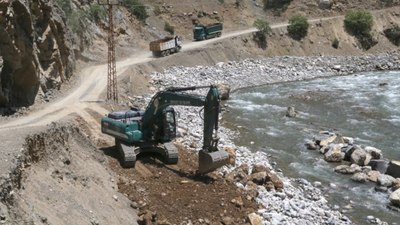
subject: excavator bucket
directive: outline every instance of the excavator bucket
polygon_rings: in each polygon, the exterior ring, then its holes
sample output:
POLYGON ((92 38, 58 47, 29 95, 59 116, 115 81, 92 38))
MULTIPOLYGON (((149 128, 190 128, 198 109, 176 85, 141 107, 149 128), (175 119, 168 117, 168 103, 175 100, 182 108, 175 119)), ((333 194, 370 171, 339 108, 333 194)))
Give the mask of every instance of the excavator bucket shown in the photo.
POLYGON ((210 172, 228 163, 229 156, 227 152, 219 150, 212 152, 208 152, 204 150, 200 150, 199 153, 199 162, 198 173, 203 174, 210 172))

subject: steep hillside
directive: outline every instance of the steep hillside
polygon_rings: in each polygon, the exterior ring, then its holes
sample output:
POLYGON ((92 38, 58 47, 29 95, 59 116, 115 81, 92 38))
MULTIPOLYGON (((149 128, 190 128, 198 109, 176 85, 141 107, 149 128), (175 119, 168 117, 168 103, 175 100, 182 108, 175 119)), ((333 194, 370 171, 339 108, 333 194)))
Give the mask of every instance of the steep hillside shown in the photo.
MULTIPOLYGON (((63 1, 59 0, 49 1, 40 0, 34 1, 20 0, 0 1, 0 81, 0 114, 6 114, 15 112, 10 107, 30 106, 36 102, 49 101, 53 96, 74 74, 75 66, 93 62, 105 62, 107 58, 107 22, 106 9, 98 5, 96 0, 80 1, 63 1)), ((311 1, 303 0, 281 1, 289 3, 281 7, 265 8, 265 3, 273 1, 256 0, 252 1, 236 0, 220 0, 184 1, 172 0, 166 1, 156 0, 140 1, 126 1, 121 5, 114 8, 116 51, 118 58, 126 57, 138 52, 148 51, 148 42, 170 34, 163 29, 166 23, 174 27, 175 34, 182 36, 185 42, 190 42, 192 38, 192 31, 193 21, 205 24, 220 21, 224 22, 224 33, 232 31, 251 27, 256 18, 263 18, 272 24, 282 21, 286 21, 290 16, 300 14, 313 18, 340 15, 344 14, 346 10, 361 8, 371 10, 376 10, 393 7, 400 4, 398 0, 352 0, 348 1, 338 0, 317 0, 311 1), (139 20, 135 12, 131 8, 139 5, 144 6, 141 12, 145 11, 148 16, 139 20), (126 2, 135 2, 130 5, 126 2)), ((254 48, 251 38, 238 46, 252 47, 239 50, 248 52, 250 57, 254 53, 269 56, 287 54, 303 55, 314 54, 320 49, 320 43, 329 43, 332 39, 332 32, 322 27, 327 24, 317 24, 313 29, 317 35, 307 37, 302 43, 286 38, 284 28, 280 31, 274 33, 271 42, 266 51, 258 52, 254 48)), ((346 43, 353 38, 344 33, 339 34, 334 30, 335 36, 341 36, 342 47, 337 50, 332 49, 327 53, 338 54, 352 54, 347 51, 346 43)), ((388 23, 385 16, 376 25, 376 32, 379 37, 383 26, 388 23)), ((382 49, 377 45, 374 51, 378 52, 387 48, 382 49)), ((243 55, 232 55, 233 60, 243 55)), ((344 31, 338 27, 339 33, 344 31)), ((398 17, 394 11, 394 18, 398 17)))

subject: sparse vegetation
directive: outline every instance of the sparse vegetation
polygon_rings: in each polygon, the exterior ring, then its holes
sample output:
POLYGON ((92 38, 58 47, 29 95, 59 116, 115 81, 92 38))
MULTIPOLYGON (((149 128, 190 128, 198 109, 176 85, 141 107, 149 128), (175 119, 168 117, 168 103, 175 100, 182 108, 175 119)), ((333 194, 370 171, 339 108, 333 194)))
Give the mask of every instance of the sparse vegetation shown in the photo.
POLYGON ((91 4, 89 10, 90 19, 98 23, 100 21, 105 18, 106 13, 105 8, 97 4, 91 4))
POLYGON ((370 12, 363 10, 354 10, 356 11, 351 11, 347 12, 345 17, 344 24, 346 31, 356 37, 360 43, 363 49, 367 50, 373 46, 377 43, 373 38, 371 32, 373 24, 373 18, 370 12))
POLYGON ((399 46, 400 46, 400 27, 397 25, 393 25, 393 26, 384 30, 384 32, 385 36, 389 39, 390 43, 391 41, 394 45, 399 46))
POLYGON ((258 44, 260 48, 265 49, 267 46, 267 35, 271 32, 271 28, 268 22, 261 19, 257 19, 253 24, 257 29, 258 31, 255 33, 254 38, 254 39, 258 44))
POLYGON ((267 35, 271 32, 271 28, 268 22, 264 20, 260 19, 257 19, 254 23, 253 25, 257 28, 257 30, 265 35, 267 35))
POLYGON ((123 4, 137 19, 143 23, 144 23, 147 18, 148 18, 148 14, 144 5, 137 0, 125 0, 123 3, 123 4))
POLYGON ((243 0, 235 0, 235 6, 238 8, 242 6, 243 2, 243 0))
POLYGON ((332 46, 333 48, 338 49, 339 45, 339 41, 336 37, 332 42, 332 46))
POLYGON ((153 11, 156 16, 161 15, 159 14, 163 14, 162 13, 160 6, 157 5, 155 6, 153 11))
POLYGON ((174 28, 175 27, 171 25, 167 22, 165 22, 164 29, 164 30, 172 35, 175 33, 174 28))
POLYGON ((289 5, 292 0, 263 0, 264 6, 264 10, 270 9, 282 11, 286 10, 287 6, 289 5))
POLYGON ((224 0, 218 0, 219 3, 224 4, 224 0))
POLYGON ((83 35, 83 34, 87 27, 87 14, 82 10, 75 10, 77 11, 73 11, 71 15, 67 19, 67 23, 70 28, 71 28, 72 32, 79 35, 83 35))
POLYGON ((290 37, 291 37, 296 40, 299 40, 305 37, 307 34, 309 26, 309 24, 306 17, 302 16, 294 16, 289 19, 289 24, 287 28, 290 37))

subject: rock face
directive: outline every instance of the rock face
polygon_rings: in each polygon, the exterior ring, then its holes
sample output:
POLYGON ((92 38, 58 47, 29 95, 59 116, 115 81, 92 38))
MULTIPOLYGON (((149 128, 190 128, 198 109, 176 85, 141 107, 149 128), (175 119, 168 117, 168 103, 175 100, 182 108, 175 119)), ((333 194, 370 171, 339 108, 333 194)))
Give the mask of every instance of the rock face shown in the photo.
POLYGON ((34 103, 37 93, 41 90, 45 93, 50 89, 59 88, 61 83, 70 77, 73 69, 75 60, 72 48, 72 42, 68 37, 68 33, 61 15, 61 11, 56 10, 49 1, 41 0, 35 1, 18 0, 14 1, 0 1, 0 56, 3 60, 0 60, 0 107, 19 106, 28 106, 34 103))

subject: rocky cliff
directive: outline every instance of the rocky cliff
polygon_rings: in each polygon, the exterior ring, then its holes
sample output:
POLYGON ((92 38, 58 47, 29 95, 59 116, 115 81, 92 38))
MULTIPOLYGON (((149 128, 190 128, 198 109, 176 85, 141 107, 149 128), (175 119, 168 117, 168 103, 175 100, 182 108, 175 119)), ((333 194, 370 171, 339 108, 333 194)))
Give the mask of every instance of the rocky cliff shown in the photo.
POLYGON ((39 91, 46 93, 49 89, 59 88, 62 82, 70 77, 73 71, 75 58, 72 48, 72 40, 66 28, 65 23, 62 17, 62 12, 53 7, 51 1, 45 0, 2 0, 0 3, 0 99, 0 107, 17 106, 25 106, 33 104, 36 96, 39 91))

